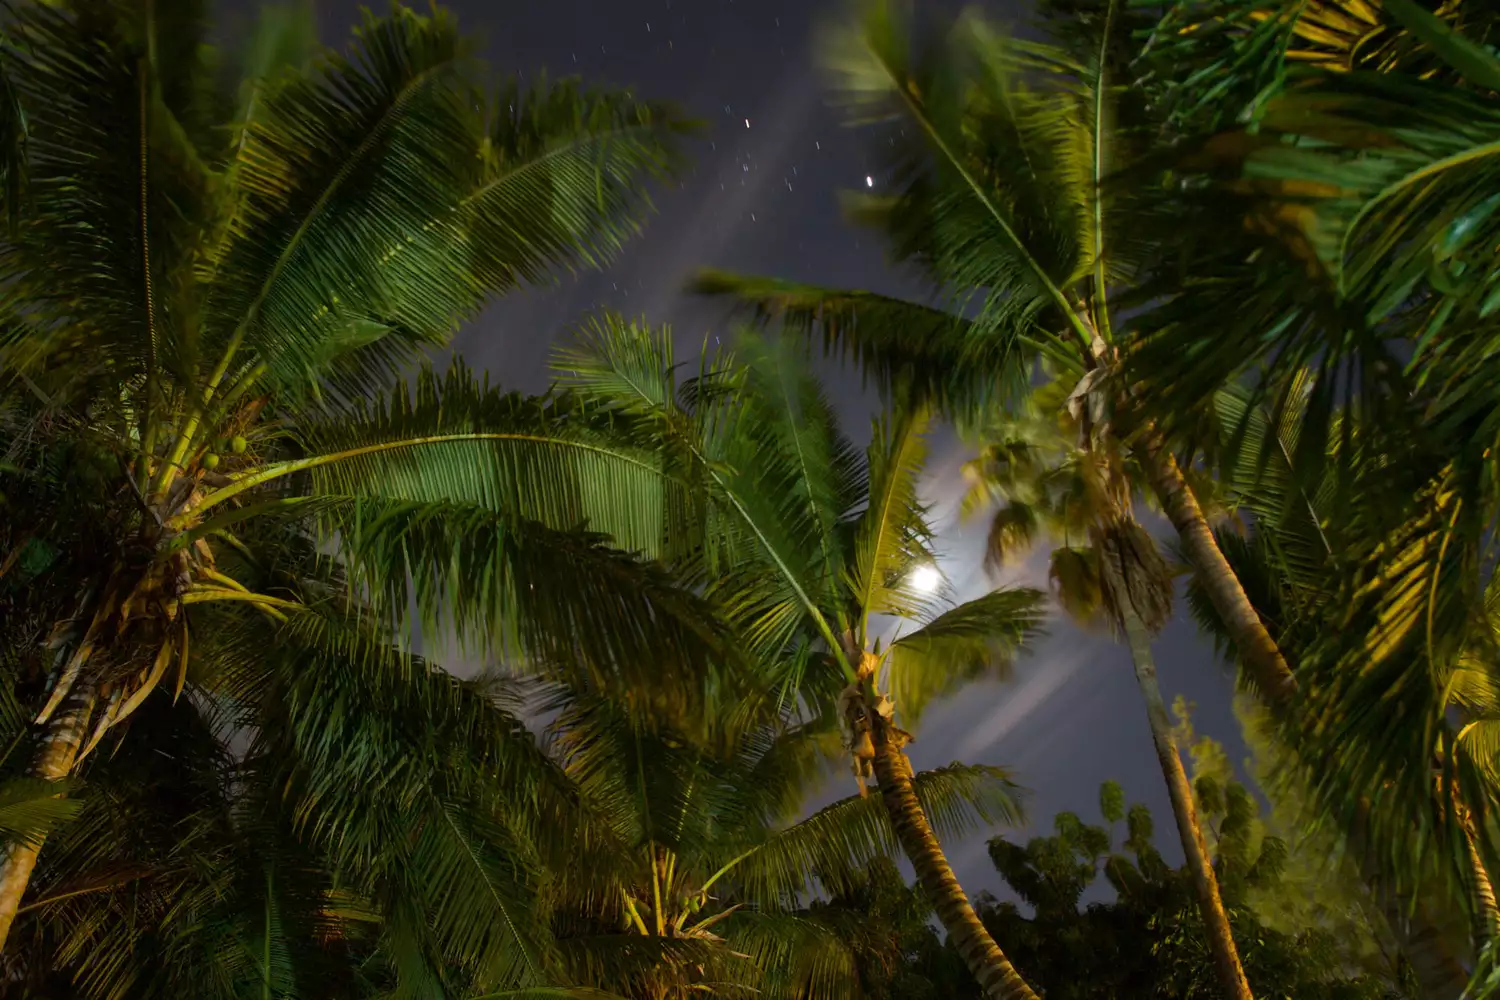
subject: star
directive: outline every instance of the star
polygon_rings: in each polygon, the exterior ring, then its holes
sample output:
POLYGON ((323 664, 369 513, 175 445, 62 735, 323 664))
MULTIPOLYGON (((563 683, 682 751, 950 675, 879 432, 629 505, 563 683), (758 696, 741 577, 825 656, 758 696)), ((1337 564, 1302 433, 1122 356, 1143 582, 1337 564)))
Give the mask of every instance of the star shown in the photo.
POLYGON ((867 187, 872 188, 874 183, 872 175, 867 175, 865 179, 867 187))

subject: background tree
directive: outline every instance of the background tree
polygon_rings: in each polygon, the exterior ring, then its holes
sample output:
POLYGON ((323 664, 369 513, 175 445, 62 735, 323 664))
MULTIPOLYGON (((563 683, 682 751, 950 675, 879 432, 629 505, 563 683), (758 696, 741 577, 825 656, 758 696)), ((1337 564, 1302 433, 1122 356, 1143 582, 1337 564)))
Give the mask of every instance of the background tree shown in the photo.
POLYGON ((1017 416, 994 417, 981 435, 990 443, 964 468, 971 485, 964 509, 997 505, 991 524, 986 563, 993 570, 1042 540, 1061 543, 1052 551, 1050 577, 1060 605, 1084 625, 1102 625, 1125 640, 1145 707, 1153 742, 1172 805, 1174 818, 1224 989, 1237 997, 1250 995, 1195 802, 1157 677, 1150 641, 1170 617, 1173 580, 1155 541, 1134 518, 1131 484, 1136 481, 1127 454, 1113 447, 1109 433, 1082 405, 1055 403, 1066 387, 1053 383, 1037 390, 1017 416))
POLYGON ((1345 975, 1406 984, 1404 959, 1384 923, 1383 915, 1331 831, 1306 824, 1305 805, 1280 768, 1267 711, 1243 694, 1233 706, 1250 753, 1238 772, 1219 741, 1193 730, 1190 707, 1180 697, 1174 702, 1175 738, 1187 756, 1196 794, 1201 805, 1205 792, 1220 811, 1250 806, 1249 812, 1229 823, 1229 816, 1205 829, 1212 850, 1218 855, 1219 832, 1227 822, 1234 842, 1231 849, 1243 856, 1281 853, 1277 877, 1239 886, 1239 896, 1261 925, 1290 937, 1313 932, 1326 947, 1323 960, 1345 975), (1258 796, 1239 783, 1237 773, 1251 777, 1258 796))
MULTIPOLYGON (((1086 824, 1071 812, 1057 815, 1053 836, 1034 838, 1023 846, 998 838, 990 842, 991 857, 1007 884, 1036 912, 1025 918, 1014 904, 982 903, 985 921, 1054 997, 1083 998, 1168 996, 1205 999, 1222 995, 1202 923, 1198 916, 1191 872, 1170 867, 1152 845, 1152 819, 1143 806, 1126 807, 1120 786, 1107 782, 1101 789, 1100 810, 1106 826, 1086 824), (1102 871, 1116 893, 1115 900, 1079 905, 1102 871), (1124 821, 1127 835, 1117 844, 1116 828, 1124 821)), ((1289 935, 1264 926, 1245 901, 1248 890, 1275 890, 1285 846, 1269 837, 1252 849, 1246 838, 1256 810, 1252 795, 1236 782, 1224 786, 1203 775, 1198 784, 1205 820, 1217 831, 1214 859, 1249 976, 1267 996, 1348 998, 1388 996, 1389 984, 1375 979, 1350 977, 1338 960, 1340 943, 1316 928, 1289 935)))
POLYGON ((830 926, 848 945, 854 957, 860 994, 873 1000, 928 1000, 976 998, 982 994, 957 952, 946 945, 931 925, 931 907, 918 886, 907 886, 897 865, 889 859, 876 859, 868 864, 861 880, 808 908, 808 918, 830 926))

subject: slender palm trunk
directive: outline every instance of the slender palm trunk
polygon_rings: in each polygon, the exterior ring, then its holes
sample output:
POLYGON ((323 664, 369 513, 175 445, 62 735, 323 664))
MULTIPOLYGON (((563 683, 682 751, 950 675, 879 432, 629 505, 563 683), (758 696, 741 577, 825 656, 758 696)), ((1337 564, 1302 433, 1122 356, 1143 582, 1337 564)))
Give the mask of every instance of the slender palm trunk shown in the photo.
POLYGON ((1408 915, 1398 897, 1389 891, 1380 890, 1377 902, 1395 938, 1401 954, 1406 960, 1424 998, 1431 1000, 1459 1000, 1467 989, 1469 976, 1460 960, 1453 954, 1438 927, 1423 907, 1408 915))
MULTIPOLYGON (((67 777, 76 759, 85 734, 93 705, 92 690, 80 684, 69 697, 63 708, 47 724, 41 749, 33 770, 33 775, 50 781, 59 781, 67 777)), ((24 894, 28 886, 42 846, 40 838, 27 842, 17 842, 8 849, 0 866, 0 951, 3 951, 24 894)))
POLYGON ((904 853, 912 863, 919 880, 942 925, 989 1000, 1040 1000, 986 930, 951 869, 914 789, 913 772, 908 758, 884 722, 876 719, 871 727, 875 753, 873 766, 885 807, 904 853))
POLYGON ((1138 615, 1127 603, 1121 614, 1138 682, 1145 701, 1154 744, 1167 785, 1180 838, 1198 897, 1199 906, 1218 976, 1225 996, 1231 1000, 1253 1000, 1232 936, 1229 922, 1199 823, 1190 785, 1173 736, 1169 715, 1158 686, 1148 631, 1138 615))
MULTIPOLYGON (((1150 477, 1154 493, 1176 531, 1204 589, 1228 630, 1246 670, 1250 673, 1273 715, 1280 715, 1292 706, 1297 686, 1289 664, 1250 601, 1231 566, 1227 562, 1200 507, 1177 462, 1160 438, 1150 431, 1135 452, 1150 477)), ((1467 985, 1467 974, 1422 906, 1410 907, 1404 894, 1392 890, 1368 848, 1361 820, 1345 831, 1348 846, 1358 859, 1359 877, 1369 888, 1425 996, 1439 1000, 1459 998, 1467 985)))
POLYGON ((1197 572, 1197 578, 1222 620, 1240 657, 1264 697, 1272 703, 1282 703, 1293 695, 1297 685, 1285 658, 1256 611, 1218 545, 1209 524, 1173 455, 1153 433, 1136 451, 1150 477, 1154 491, 1197 572))
POLYGON ((1433 1000, 1457 1000, 1466 990, 1469 976, 1424 906, 1393 887, 1380 868, 1375 853, 1369 846, 1367 832, 1369 805, 1367 801, 1361 804, 1348 837, 1348 848, 1357 861, 1361 879, 1368 886, 1401 955, 1405 957, 1423 997, 1433 1000))
POLYGON ((1468 877, 1470 898, 1472 943, 1477 959, 1500 933, 1500 909, 1497 905, 1495 890, 1480 851, 1472 814, 1459 796, 1455 787, 1455 810, 1464 840, 1468 866, 1468 877))

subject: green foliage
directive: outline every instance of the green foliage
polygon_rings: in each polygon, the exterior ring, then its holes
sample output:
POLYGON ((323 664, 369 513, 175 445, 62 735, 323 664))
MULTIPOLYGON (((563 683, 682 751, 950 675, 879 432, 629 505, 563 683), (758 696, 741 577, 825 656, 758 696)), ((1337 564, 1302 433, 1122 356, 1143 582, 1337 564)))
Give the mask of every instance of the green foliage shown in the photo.
MULTIPOLYGON (((990 842, 991 857, 1007 885, 1035 912, 1028 918, 1013 904, 989 900, 981 909, 985 923, 1021 969, 1056 997, 1211 997, 1219 995, 1188 872, 1168 866, 1150 843, 1150 816, 1137 806, 1130 809, 1129 836, 1118 844, 1118 820, 1106 817, 1104 826, 1089 825, 1070 813, 1058 815, 1053 836, 1034 838, 1023 846, 999 838, 990 842), (1114 900, 1083 903, 1102 871, 1114 891, 1114 900)), ((1281 931, 1265 923, 1251 897, 1280 892, 1282 843, 1272 838, 1254 840, 1246 836, 1257 810, 1250 793, 1239 784, 1200 774, 1200 804, 1205 825, 1216 832, 1215 866, 1248 979, 1263 996, 1347 998, 1390 996, 1390 981, 1360 974, 1347 961, 1351 944, 1321 927, 1294 924, 1281 931)), ((1123 799, 1107 783, 1100 795, 1118 810, 1123 799)))
POLYGON ((872 1000, 939 1000, 977 995, 977 988, 956 952, 945 947, 930 922, 931 910, 918 888, 906 886, 895 863, 883 860, 870 863, 859 883, 809 907, 809 918, 834 929, 848 944, 854 956, 860 994, 872 1000))
POLYGON ((660 513, 678 500, 664 470, 605 442, 594 416, 563 400, 528 401, 491 389, 462 367, 406 378, 494 295, 609 259, 650 210, 646 184, 675 174, 688 125, 673 108, 568 82, 491 88, 449 12, 368 14, 340 51, 314 45, 309 10, 267 9, 237 54, 207 44, 220 30, 198 2, 36 1, 11 9, 0 42, 0 173, 13 226, 0 250, 6 305, 0 340, 0 625, 7 728, 0 824, 15 851, 48 835, 6 954, 5 982, 75 996, 453 996, 571 986, 546 911, 551 867, 592 834, 573 782, 523 726, 517 701, 450 675, 410 650, 413 623, 429 648, 453 643, 522 671, 548 671, 584 690, 624 690, 635 712, 681 720, 739 661, 703 596, 664 566, 660 513), (21 779, 55 707, 79 704, 94 750, 63 786, 21 779))
MULTIPOLYGON (((1144 1000, 1153 997, 1211 998, 1219 995, 1187 871, 1170 867, 1152 844, 1152 817, 1141 805, 1125 809, 1121 786, 1107 781, 1100 789, 1103 825, 1090 824, 1070 812, 1054 817, 1054 833, 1019 844, 1000 837, 990 840, 989 853, 995 868, 1026 908, 982 894, 977 904, 988 929, 1029 980, 1057 997, 1144 1000)), ((1231 779, 1221 783, 1210 767, 1199 778, 1218 784, 1218 809, 1202 803, 1209 827, 1216 831, 1216 861, 1247 973, 1266 996, 1351 1000, 1402 997, 1386 970, 1366 969, 1361 948, 1370 942, 1338 936, 1352 928, 1302 920, 1305 913, 1283 907, 1315 883, 1286 884, 1283 842, 1258 834, 1258 808, 1249 792, 1231 779)), ((978 997, 982 994, 951 946, 942 944, 927 922, 930 913, 917 889, 906 887, 895 867, 876 862, 848 889, 810 908, 812 918, 839 928, 857 956, 861 988, 871 997, 978 997)), ((1200 759, 1223 754, 1210 740, 1195 743, 1200 759)))
POLYGON ((876 421, 863 458, 838 428, 821 386, 790 343, 746 335, 734 357, 705 361, 698 377, 678 387, 669 334, 609 316, 584 330, 579 345, 561 352, 556 363, 561 386, 597 414, 607 415, 616 441, 645 450, 678 481, 696 484, 706 502, 699 512, 668 506, 668 534, 697 539, 688 554, 692 571, 700 574, 752 658, 768 664, 778 682, 776 697, 783 705, 801 701, 825 713, 851 674, 850 651, 874 646, 873 615, 893 616, 919 626, 886 646, 889 680, 899 710, 913 723, 928 702, 969 679, 1003 667, 1040 623, 1037 593, 1024 589, 999 590, 956 607, 913 586, 912 570, 936 564, 926 510, 916 490, 925 457, 926 411, 907 407, 876 421))

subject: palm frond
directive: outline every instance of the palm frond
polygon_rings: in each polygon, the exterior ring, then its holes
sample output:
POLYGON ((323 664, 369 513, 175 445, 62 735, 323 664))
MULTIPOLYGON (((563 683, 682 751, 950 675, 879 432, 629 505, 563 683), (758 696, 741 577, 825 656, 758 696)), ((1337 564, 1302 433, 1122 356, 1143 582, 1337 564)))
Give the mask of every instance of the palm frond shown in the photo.
POLYGON ((447 337, 455 320, 477 305, 473 276, 453 247, 466 245, 454 209, 473 188, 480 169, 481 126, 461 70, 468 53, 450 16, 440 11, 426 18, 399 7, 383 20, 367 16, 348 55, 326 53, 311 72, 281 76, 263 85, 257 116, 249 122, 231 167, 244 194, 213 260, 213 290, 203 314, 212 338, 205 346, 216 362, 208 388, 262 365, 270 385, 285 391, 304 390, 326 329, 325 316, 391 321, 431 342, 447 337))
POLYGON ((753 963, 763 971, 764 978, 759 988, 761 993, 773 997, 805 997, 811 1000, 836 1000, 856 995, 858 980, 855 958, 847 943, 830 929, 804 917, 742 910, 725 922, 723 933, 730 946, 748 955, 753 963))
POLYGON ((855 635, 863 649, 869 643, 869 616, 878 615, 916 616, 925 606, 925 596, 909 582, 914 567, 932 562, 930 531, 917 491, 926 460, 926 433, 931 419, 922 411, 906 411, 874 422, 867 460, 869 483, 867 505, 856 524, 848 586, 859 614, 855 635))
POLYGON ((1044 616, 1044 595, 1030 588, 1002 588, 943 612, 913 632, 892 641, 888 655, 890 694, 907 727, 915 730, 925 706, 966 684, 985 677, 1001 679, 1015 658, 1040 631, 1044 616))
POLYGON ((673 481, 663 459, 608 432, 608 426, 566 402, 530 399, 493 388, 460 363, 440 376, 424 369, 410 386, 397 387, 382 401, 304 415, 296 431, 306 458, 292 459, 240 479, 229 491, 208 495, 203 507, 301 469, 311 472, 311 492, 412 502, 445 501, 528 518, 560 530, 582 527, 610 535, 623 550, 660 555, 669 536, 668 514, 684 508, 686 481, 673 481))
POLYGON ((585 90, 576 79, 550 84, 543 78, 524 88, 513 79, 496 95, 483 153, 483 168, 474 188, 463 197, 462 210, 475 276, 490 291, 542 280, 556 267, 603 266, 638 229, 650 207, 649 184, 673 179, 685 166, 678 142, 697 128, 673 106, 641 100, 626 92, 585 90))
POLYGON ((806 617, 837 657, 843 657, 835 629, 843 627, 849 613, 837 591, 842 581, 827 568, 842 565, 842 557, 832 558, 820 526, 841 520, 860 485, 860 471, 849 446, 836 431, 820 391, 787 353, 748 347, 755 364, 708 368, 692 385, 677 390, 669 375, 671 356, 662 335, 608 316, 579 347, 558 359, 563 385, 608 412, 628 418, 618 430, 628 442, 653 442, 664 463, 701 487, 708 502, 692 537, 700 543, 698 562, 711 573, 712 596, 737 632, 751 638, 751 653, 770 661, 792 641, 797 622, 806 617), (788 424, 788 412, 807 412, 820 430, 816 436, 788 424), (737 395, 727 390, 753 384, 775 387, 768 400, 760 393, 737 395))
POLYGON ((464 650, 496 657, 516 669, 553 669, 626 698, 668 698, 666 703, 695 704, 711 676, 729 684, 738 655, 713 606, 661 566, 614 549, 606 536, 578 531, 559 531, 538 523, 462 504, 405 502, 358 498, 325 522, 340 538, 354 585, 367 589, 377 607, 390 614, 414 604, 425 634, 453 637, 464 650))
MULTIPOLYGON (((735 864, 729 878, 747 898, 768 906, 783 904, 818 884, 836 894, 858 883, 868 862, 878 856, 894 856, 900 849, 878 796, 853 796, 827 807, 807 819, 771 837, 735 864)), ((980 826, 1019 822, 1021 815, 1018 790, 1001 767, 956 764, 916 774, 914 781, 916 792, 935 830, 944 839, 961 837, 980 826)))
POLYGON ((31 778, 12 778, 0 783, 0 834, 14 842, 41 842, 57 828, 77 815, 80 808, 79 800, 67 798, 68 784, 31 778))
POLYGON ((1092 547, 1059 546, 1051 553, 1049 569, 1049 582, 1053 593, 1061 607, 1074 620, 1087 626, 1098 627, 1107 626, 1100 571, 1097 554, 1092 547))
POLYGON ((194 352, 193 290, 167 277, 191 268, 197 237, 213 213, 210 195, 214 172, 201 99, 207 73, 200 53, 205 28, 199 3, 188 1, 157 4, 149 13, 138 5, 98 2, 69 7, 28 3, 9 24, 5 62, 12 96, 19 99, 28 135, 26 205, 16 238, 4 252, 14 291, 24 300, 36 332, 47 332, 59 322, 70 328, 50 334, 65 337, 76 347, 105 351, 118 363, 115 379, 151 378, 163 371, 182 371, 194 352))
POLYGON ((960 315, 930 306, 863 291, 832 289, 769 278, 736 275, 707 269, 694 276, 690 289, 699 294, 726 298, 762 324, 774 324, 811 342, 820 339, 825 354, 850 359, 885 395, 909 404, 929 403, 960 424, 976 422, 983 415, 1023 395, 1039 346, 1025 334, 985 336, 982 329, 960 315))
POLYGON ((845 610, 834 595, 841 582, 846 559, 839 524, 864 496, 864 470, 852 445, 842 434, 821 384, 785 340, 763 341, 748 335, 741 340, 740 356, 745 359, 747 399, 739 416, 737 439, 749 446, 739 458, 732 488, 743 501, 774 512, 790 550, 811 552, 806 580, 811 598, 824 608, 833 609, 840 630, 849 628, 845 610))
POLYGON ((252 751, 265 780, 281 788, 295 827, 327 857, 348 883, 371 894, 400 934, 403 914, 420 914, 421 935, 432 947, 486 982, 522 982, 540 975, 552 947, 544 926, 531 918, 538 903, 538 844, 569 829, 574 797, 564 777, 538 748, 520 720, 471 687, 390 646, 378 632, 335 613, 293 616, 276 638, 277 656, 266 657, 263 630, 225 627, 215 652, 221 675, 204 681, 262 721, 252 751))
POLYGON ((880 121, 893 114, 910 122, 917 134, 902 142, 891 136, 899 157, 893 168, 901 195, 887 203, 865 205, 858 217, 878 224, 889 236, 898 259, 917 259, 947 287, 978 298, 977 324, 988 333, 1032 328, 1040 338, 1060 343, 1059 335, 1030 326, 1043 309, 1062 315, 1077 349, 1086 349, 1091 339, 1062 290, 1092 267, 1091 152, 1075 100, 1045 77, 1073 65, 1066 55, 1038 45, 1000 38, 977 16, 962 17, 943 41, 925 50, 915 49, 912 32, 892 2, 869 3, 855 26, 830 37, 825 48, 827 62, 852 119, 862 122, 880 121))

